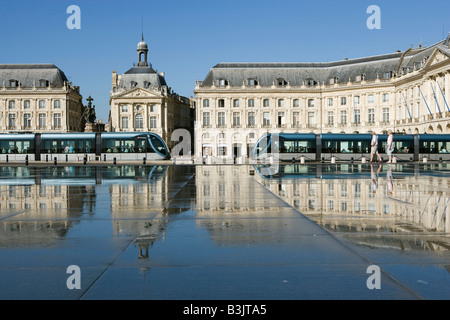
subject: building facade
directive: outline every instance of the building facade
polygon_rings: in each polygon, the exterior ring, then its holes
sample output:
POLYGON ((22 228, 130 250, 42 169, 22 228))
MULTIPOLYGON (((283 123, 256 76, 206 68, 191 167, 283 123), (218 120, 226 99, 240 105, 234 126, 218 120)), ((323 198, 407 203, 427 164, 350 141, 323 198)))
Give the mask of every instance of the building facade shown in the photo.
POLYGON ((196 156, 210 156, 222 158, 246 157, 258 139, 266 133, 364 133, 375 131, 380 133, 389 129, 399 133, 450 133, 450 43, 450 37, 429 47, 423 47, 377 56, 326 63, 220 63, 212 68, 203 81, 197 81, 195 87, 196 112, 195 139, 196 156))
POLYGON ((172 132, 177 129, 187 129, 193 136, 193 130, 191 122, 192 112, 190 105, 190 99, 177 94, 166 84, 164 72, 158 73, 147 61, 148 47, 143 38, 137 47, 138 57, 138 63, 123 74, 119 74, 115 71, 112 72, 112 88, 110 98, 111 113, 110 117, 111 125, 111 131, 120 132, 130 132, 147 131, 156 133, 162 137, 169 147, 173 146, 171 139, 172 132))
POLYGON ((85 125, 80 120, 84 110, 79 87, 71 85, 62 70, 51 64, 2 64, 0 68, 0 133, 48 132, 70 132, 83 131, 85 125))

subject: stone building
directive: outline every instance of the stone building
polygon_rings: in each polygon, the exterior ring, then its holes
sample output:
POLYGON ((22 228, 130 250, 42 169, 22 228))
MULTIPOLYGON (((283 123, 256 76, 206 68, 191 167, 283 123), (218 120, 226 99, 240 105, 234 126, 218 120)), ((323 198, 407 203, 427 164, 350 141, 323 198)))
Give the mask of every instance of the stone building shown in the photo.
POLYGON ((366 133, 372 131, 382 132, 391 129, 400 133, 435 133, 450 132, 450 37, 429 47, 419 47, 382 55, 341 61, 320 63, 219 63, 211 69, 203 81, 197 81, 194 89, 196 104, 195 148, 197 157, 208 155, 221 158, 246 157, 258 139, 266 133, 366 133))
POLYGON ((190 99, 176 94, 166 83, 164 72, 158 73, 147 61, 148 47, 142 38, 137 47, 138 57, 138 63, 123 74, 119 74, 115 71, 112 72, 112 86, 110 98, 111 114, 110 112, 111 131, 120 132, 136 132, 140 131, 147 132, 153 132, 161 136, 166 143, 171 147, 174 145, 171 139, 172 132, 177 129, 184 129, 189 130, 193 136, 193 129, 191 123, 191 112, 190 99))
POLYGON ((0 69, 0 132, 5 133, 42 132, 74 132, 83 130, 84 124, 79 122, 84 110, 79 87, 71 85, 62 70, 51 64, 1 64, 0 69))

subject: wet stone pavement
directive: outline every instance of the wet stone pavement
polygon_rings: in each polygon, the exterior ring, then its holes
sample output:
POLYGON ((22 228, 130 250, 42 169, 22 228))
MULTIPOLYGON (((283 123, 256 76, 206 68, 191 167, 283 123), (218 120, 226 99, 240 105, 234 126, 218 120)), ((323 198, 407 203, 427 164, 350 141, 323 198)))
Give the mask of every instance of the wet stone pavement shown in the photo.
POLYGON ((450 167, 432 164, 428 166, 398 165, 391 167, 384 165, 288 165, 264 167, 242 165, 202 166, 149 165, 145 166, 77 167, 0 167, 0 299, 72 299, 228 300, 377 299, 450 299, 450 251, 448 206, 450 198, 450 167), (73 278, 68 266, 78 266, 80 278, 73 278), (380 273, 368 271, 369 266, 378 266, 380 273), (81 287, 69 289, 78 280, 81 287), (376 282, 380 287, 368 288, 376 282))

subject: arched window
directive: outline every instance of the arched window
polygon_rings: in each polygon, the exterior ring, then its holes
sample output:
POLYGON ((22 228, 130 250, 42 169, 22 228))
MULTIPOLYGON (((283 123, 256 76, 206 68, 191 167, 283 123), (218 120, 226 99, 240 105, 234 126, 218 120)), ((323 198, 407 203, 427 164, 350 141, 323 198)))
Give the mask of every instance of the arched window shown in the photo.
POLYGON ((143 118, 142 114, 137 114, 135 117, 135 128, 138 129, 142 129, 143 127, 143 118))

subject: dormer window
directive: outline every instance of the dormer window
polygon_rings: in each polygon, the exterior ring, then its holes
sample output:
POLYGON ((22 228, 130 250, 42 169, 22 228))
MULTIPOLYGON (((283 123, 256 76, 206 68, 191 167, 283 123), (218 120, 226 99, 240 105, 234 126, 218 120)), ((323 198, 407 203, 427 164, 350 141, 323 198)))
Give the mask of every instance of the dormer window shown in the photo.
POLYGON ((317 83, 314 79, 310 78, 308 78, 307 80, 306 78, 306 82, 305 80, 307 86, 312 86, 317 85, 317 83))
POLYGON ((50 82, 44 79, 40 79, 42 80, 39 80, 39 87, 43 88, 48 87, 49 83, 50 82))
POLYGON ((131 84, 131 88, 132 88, 136 87, 138 83, 134 81, 131 81, 130 86, 131 84))
POLYGON ((144 88, 149 88, 150 86, 150 82, 148 81, 144 81, 143 86, 144 84, 144 88))
POLYGON ((219 86, 223 87, 224 86, 228 85, 228 81, 224 79, 219 79, 219 86))
POLYGON ((393 74, 393 72, 391 71, 387 71, 389 72, 384 72, 383 74, 383 78, 386 79, 392 78, 393 74))
POLYGON ((258 83, 256 79, 248 79, 248 85, 250 86, 254 86, 258 85, 258 83))
POLYGON ((365 74, 361 74, 357 75, 355 80, 358 82, 365 80, 365 74))
POLYGON ((14 88, 18 87, 18 81, 16 80, 9 80, 9 87, 14 88))
POLYGON ((277 85, 280 86, 286 86, 287 84, 286 80, 283 78, 278 78, 277 81, 277 85))
POLYGON ((333 85, 338 83, 339 79, 339 77, 334 77, 330 79, 330 84, 333 85))

